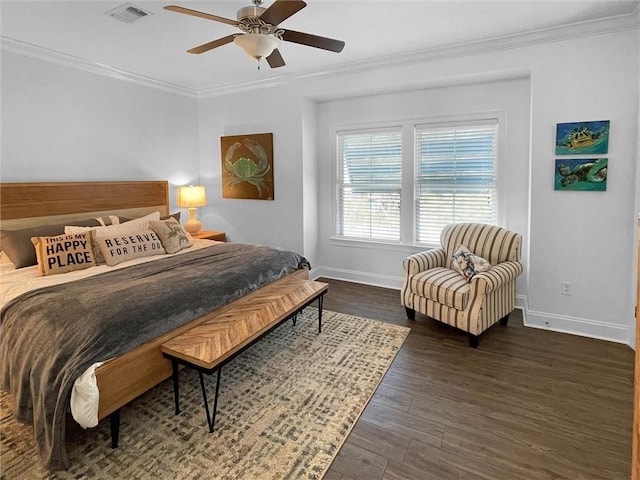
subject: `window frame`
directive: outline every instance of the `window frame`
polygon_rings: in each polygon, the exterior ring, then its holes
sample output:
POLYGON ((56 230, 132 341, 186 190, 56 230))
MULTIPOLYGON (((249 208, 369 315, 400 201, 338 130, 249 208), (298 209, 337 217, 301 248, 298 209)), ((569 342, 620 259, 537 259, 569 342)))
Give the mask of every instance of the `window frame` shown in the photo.
POLYGON ((361 128, 342 130, 336 130, 335 135, 336 144, 335 151, 334 174, 333 178, 334 196, 334 206, 333 210, 334 222, 334 237, 350 241, 358 241, 380 243, 400 244, 402 240, 402 222, 403 184, 402 172, 404 172, 404 157, 403 153, 404 133, 403 129, 401 125, 389 125, 383 127, 361 128), (344 220, 344 212, 339 216, 338 211, 341 204, 340 199, 341 190, 343 192, 345 183, 339 181, 341 173, 342 162, 341 151, 341 138, 351 135, 355 136, 359 135, 376 134, 395 134, 399 135, 399 146, 401 150, 400 161, 401 176, 398 183, 399 190, 398 229, 398 240, 378 238, 359 237, 345 236, 339 233, 339 226, 344 220))
POLYGON ((495 174, 497 191, 496 198, 497 219, 495 225, 504 226, 506 217, 505 206, 506 185, 501 174, 506 157, 506 133, 508 129, 508 118, 505 110, 488 110, 488 111, 443 115, 425 116, 406 118, 391 118, 385 121, 340 125, 332 124, 330 132, 334 140, 334 147, 332 151, 332 215, 333 231, 329 238, 333 245, 392 251, 405 253, 440 247, 440 243, 418 243, 416 232, 416 200, 415 171, 417 163, 415 127, 419 125, 458 124, 462 125, 466 122, 475 123, 495 119, 497 124, 495 174), (401 127, 402 135, 402 172, 400 226, 400 242, 380 240, 355 239, 338 235, 337 226, 338 193, 337 176, 339 145, 338 133, 353 131, 379 130, 401 127))
MULTIPOLYGON (((414 125, 414 134, 413 139, 416 149, 414 159, 413 171, 414 205, 413 215, 414 231, 414 240, 415 244, 422 245, 430 244, 430 241, 419 241, 418 238, 419 211, 418 206, 419 200, 418 196, 419 184, 418 172, 420 165, 419 151, 417 151, 418 143, 418 136, 420 131, 442 129, 440 130, 451 131, 457 128, 464 129, 466 128, 471 129, 475 127, 494 126, 495 135, 494 142, 494 148, 493 167, 492 172, 494 180, 495 195, 494 204, 495 218, 494 223, 497 224, 499 217, 500 196, 497 173, 499 161, 499 120, 495 117, 472 120, 467 119, 455 121, 422 123, 414 125)), ((439 234, 435 236, 439 238, 439 234)))

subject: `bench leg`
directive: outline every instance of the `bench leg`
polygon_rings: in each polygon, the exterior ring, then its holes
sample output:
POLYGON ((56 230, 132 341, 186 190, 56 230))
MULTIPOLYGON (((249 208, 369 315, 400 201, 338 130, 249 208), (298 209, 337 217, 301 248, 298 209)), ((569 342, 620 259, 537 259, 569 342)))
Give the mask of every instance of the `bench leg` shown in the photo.
POLYGON ((292 315, 292 321, 294 326, 296 326, 297 318, 297 311, 296 313, 292 315))
POLYGON ((175 415, 178 415, 180 413, 179 400, 179 375, 178 362, 172 359, 172 365, 173 373, 172 377, 173 381, 174 401, 175 409, 175 415))
POLYGON ((200 371, 198 372, 205 406, 207 421, 209 427, 209 431, 211 434, 214 430, 217 409, 218 397, 220 384, 221 370, 221 366, 217 371, 216 389, 215 391, 213 411, 212 414, 210 413, 206 390, 203 377, 203 373, 200 371))
POLYGON ((120 411, 119 409, 115 411, 110 415, 111 446, 111 448, 114 449, 118 447, 119 436, 120 422, 120 411))
POLYGON ((322 316, 323 300, 323 296, 325 295, 320 295, 318 298, 318 333, 321 333, 322 323, 322 316))

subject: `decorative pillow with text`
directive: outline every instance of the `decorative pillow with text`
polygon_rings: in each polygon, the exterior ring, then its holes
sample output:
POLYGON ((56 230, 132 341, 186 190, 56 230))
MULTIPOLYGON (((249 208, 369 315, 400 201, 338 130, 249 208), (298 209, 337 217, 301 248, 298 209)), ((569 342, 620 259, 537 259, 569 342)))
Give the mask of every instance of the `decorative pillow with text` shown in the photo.
MULTIPOLYGON (((34 237, 51 237, 61 235, 65 233, 79 233, 65 231, 65 224, 48 224, 44 225, 24 228, 16 230, 0 230, 0 250, 4 251, 16 269, 38 264, 35 250, 31 238, 34 237)), ((66 225, 95 226, 99 225, 99 219, 84 219, 67 223, 66 225)))
POLYGON ((38 271, 40 275, 50 275, 88 268, 96 265, 90 240, 90 236, 88 232, 72 234, 66 234, 53 237, 32 237, 31 240, 35 248, 37 260, 38 271))
POLYGON ((95 237, 94 240, 101 252, 107 265, 113 266, 128 260, 143 257, 158 255, 166 253, 162 243, 156 233, 152 230, 144 230, 136 233, 128 234, 123 234, 106 237, 95 237))
POLYGON ((98 239, 120 235, 126 235, 150 229, 149 228, 149 221, 159 221, 160 215, 159 211, 154 213, 135 219, 123 223, 89 228, 84 227, 68 226, 65 227, 65 233, 74 233, 91 230, 92 232, 92 243, 97 263, 100 264, 106 263, 98 244, 98 239))

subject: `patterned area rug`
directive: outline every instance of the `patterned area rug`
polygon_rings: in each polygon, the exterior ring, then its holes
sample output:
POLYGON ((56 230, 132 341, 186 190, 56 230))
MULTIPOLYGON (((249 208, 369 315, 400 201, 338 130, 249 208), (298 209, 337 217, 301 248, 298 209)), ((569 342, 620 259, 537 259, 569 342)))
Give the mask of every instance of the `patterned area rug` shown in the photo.
MULTIPOLYGON (((2 479, 169 479, 280 480, 321 479, 382 379, 409 332, 407 328, 328 311, 323 311, 323 332, 317 334, 317 309, 309 307, 300 315, 296 327, 287 321, 223 368, 215 432, 209 435, 197 373, 184 369, 180 376, 181 414, 174 416, 172 380, 165 381, 121 410, 120 448, 110 449, 109 421, 104 421, 95 429, 83 430, 71 420, 67 427, 67 447, 71 465, 69 471, 52 473, 43 469, 35 453, 32 427, 14 422, 8 397, 2 391, 0 421, 2 479)), ((211 401, 215 385, 215 376, 205 377, 211 401)))

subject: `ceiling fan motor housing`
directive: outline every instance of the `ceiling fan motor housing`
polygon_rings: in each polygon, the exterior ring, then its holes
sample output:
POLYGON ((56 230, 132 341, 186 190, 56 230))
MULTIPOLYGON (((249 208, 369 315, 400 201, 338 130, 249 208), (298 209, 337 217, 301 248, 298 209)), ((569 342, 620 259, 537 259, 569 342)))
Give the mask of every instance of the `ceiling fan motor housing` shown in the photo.
POLYGON ((256 5, 256 6, 242 8, 237 12, 238 26, 245 34, 254 34, 273 35, 281 41, 283 30, 277 28, 277 25, 273 25, 262 20, 261 16, 267 9, 256 5))
POLYGON ((264 11, 266 11, 266 8, 258 6, 249 6, 241 8, 237 12, 237 20, 240 21, 250 18, 257 18, 261 16, 264 11))

